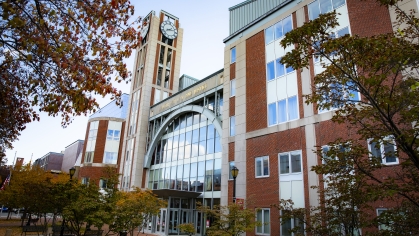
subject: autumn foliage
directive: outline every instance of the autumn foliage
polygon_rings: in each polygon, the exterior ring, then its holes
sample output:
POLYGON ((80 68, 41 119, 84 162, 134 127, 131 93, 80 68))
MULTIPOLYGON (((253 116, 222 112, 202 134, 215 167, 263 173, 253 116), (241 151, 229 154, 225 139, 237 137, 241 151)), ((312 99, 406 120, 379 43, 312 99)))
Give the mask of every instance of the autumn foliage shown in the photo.
POLYGON ((139 36, 136 28, 138 21, 129 21, 134 12, 134 8, 128 0, 103 0, 69 1, 19 0, 17 1, 1 1, 1 11, 0 27, 2 31, 0 38, 0 153, 12 147, 12 143, 29 122, 39 119, 39 112, 42 111, 54 116, 61 114, 63 127, 71 122, 71 117, 93 111, 98 107, 94 95, 111 95, 112 99, 120 99, 121 92, 113 87, 111 78, 117 82, 128 81, 130 75, 123 60, 131 55, 132 50, 137 47, 139 36))

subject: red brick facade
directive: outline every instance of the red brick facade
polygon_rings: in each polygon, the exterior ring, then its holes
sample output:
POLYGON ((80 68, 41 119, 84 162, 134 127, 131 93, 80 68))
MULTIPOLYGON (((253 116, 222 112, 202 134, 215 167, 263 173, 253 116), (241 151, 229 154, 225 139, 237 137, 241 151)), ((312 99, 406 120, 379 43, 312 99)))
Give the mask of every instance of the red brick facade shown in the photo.
POLYGON ((266 86, 266 74, 265 51, 264 31, 262 31, 246 40, 246 54, 251 56, 246 56, 246 128, 246 132, 254 131, 263 128, 267 128, 267 109, 266 86))

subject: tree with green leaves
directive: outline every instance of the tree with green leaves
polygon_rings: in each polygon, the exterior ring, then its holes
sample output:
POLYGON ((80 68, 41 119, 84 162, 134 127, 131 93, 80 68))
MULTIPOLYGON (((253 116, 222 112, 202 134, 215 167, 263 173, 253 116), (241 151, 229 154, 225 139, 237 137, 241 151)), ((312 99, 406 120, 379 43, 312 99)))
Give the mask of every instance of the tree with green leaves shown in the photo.
POLYGON ((142 190, 137 187, 134 191, 130 192, 122 192, 121 197, 117 202, 114 217, 115 217, 113 223, 109 227, 115 232, 119 232, 123 230, 127 230, 130 234, 130 235, 134 235, 135 229, 139 229, 140 232, 144 227, 147 227, 146 223, 150 220, 152 215, 157 215, 161 208, 167 206, 167 202, 158 198, 149 190, 142 190))
POLYGON ((256 221, 256 215, 257 209, 251 209, 247 208, 242 205, 233 203, 226 206, 214 206, 213 210, 208 207, 202 206, 198 208, 208 217, 212 218, 213 220, 210 227, 207 230, 207 235, 212 236, 238 236, 248 232, 254 231, 256 226, 262 226, 260 222, 256 221))
POLYGON ((12 148, 12 142, 17 139, 27 123, 39 119, 38 110, 53 116, 61 114, 63 127, 69 124, 72 116, 85 114, 99 107, 94 95, 111 95, 112 99, 120 100, 121 93, 112 84, 112 79, 116 82, 128 81, 131 75, 124 62, 141 41, 138 29, 140 19, 135 20, 129 19, 134 13, 134 8, 128 0, 92 0, 78 1, 74 0, 66 1, 52 0, 48 1, 40 0, 20 0, 18 1, 1 1, 0 8, 0 27, 2 31, 0 39, 0 159, 7 148, 12 148))
POLYGON ((307 209, 294 209, 287 200, 280 203, 280 208, 284 213, 285 218, 295 217, 307 223, 306 231, 314 235, 357 235, 358 230, 362 228, 364 234, 382 234, 403 235, 419 233, 418 223, 414 215, 419 209, 419 142, 418 138, 419 130, 418 122, 419 106, 418 86, 419 44, 419 20, 413 11, 405 11, 401 6, 401 1, 378 0, 378 2, 396 13, 398 21, 393 24, 395 32, 367 37, 355 35, 346 35, 336 38, 332 32, 338 25, 335 12, 325 14, 288 33, 281 42, 282 47, 293 45, 294 49, 283 57, 281 62, 296 69, 308 68, 315 57, 321 61, 324 71, 315 76, 310 94, 305 94, 306 102, 314 104, 320 110, 333 110, 333 122, 338 126, 344 126, 355 135, 336 140, 328 144, 331 149, 326 152, 319 147, 317 152, 324 163, 311 169, 320 175, 324 188, 319 186, 320 205, 307 209), (378 201, 389 202, 394 206, 388 211, 377 217, 373 207, 378 201), (390 166, 385 164, 387 160, 393 160, 397 157, 399 166, 390 166), (382 230, 378 232, 373 231, 379 226, 382 230))

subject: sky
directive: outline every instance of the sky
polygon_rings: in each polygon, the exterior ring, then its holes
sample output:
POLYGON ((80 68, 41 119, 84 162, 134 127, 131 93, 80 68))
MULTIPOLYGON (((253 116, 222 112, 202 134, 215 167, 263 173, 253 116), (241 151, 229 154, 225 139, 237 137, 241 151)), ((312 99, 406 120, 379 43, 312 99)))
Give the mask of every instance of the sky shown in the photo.
MULTIPOLYGON (((158 15, 161 9, 179 18, 180 23, 180 27, 184 29, 182 54, 180 71, 180 75, 186 74, 195 78, 201 79, 223 68, 224 61, 224 46, 223 39, 228 38, 229 24, 229 12, 228 8, 243 2, 245 0, 130 0, 135 7, 134 20, 139 16, 145 16, 153 9, 158 15)), ((21 157, 25 159, 25 163, 35 160, 42 157, 50 152, 60 152, 65 150, 65 147, 80 139, 84 140, 89 115, 75 117, 70 125, 65 128, 61 127, 61 118, 59 115, 55 117, 51 117, 41 112, 41 120, 27 124, 26 129, 20 133, 19 139, 13 143, 14 148, 6 151, 6 157, 8 160, 8 164, 13 164, 16 157, 21 157)), ((125 93, 130 93, 130 84, 122 83, 113 85, 125 93)), ((98 97, 98 102, 102 108, 111 101, 109 97, 98 97)), ((131 72, 133 69, 134 56, 126 60, 127 67, 131 72)))

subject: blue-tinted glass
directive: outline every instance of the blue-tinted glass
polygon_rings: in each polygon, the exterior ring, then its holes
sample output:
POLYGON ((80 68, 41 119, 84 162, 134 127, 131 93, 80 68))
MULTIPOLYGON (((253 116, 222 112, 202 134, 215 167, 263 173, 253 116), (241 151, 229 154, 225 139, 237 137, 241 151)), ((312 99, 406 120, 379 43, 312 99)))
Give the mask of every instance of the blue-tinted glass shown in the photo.
POLYGON ((179 136, 179 147, 180 147, 184 146, 185 142, 185 133, 181 133, 179 136))
POLYGON ((179 137, 180 136, 176 135, 174 136, 173 137, 173 142, 172 140, 173 145, 172 143, 172 149, 177 148, 179 145, 179 137))
POLYGON ((285 99, 278 102, 278 121, 279 123, 286 122, 287 120, 286 102, 286 100, 285 99))
POLYGON ((207 142, 207 154, 211 154, 214 153, 214 139, 208 139, 207 142))
POLYGON ((347 87, 349 91, 349 98, 347 98, 351 101, 356 102, 360 101, 359 94, 357 87, 353 82, 349 81, 347 83, 347 87))
POLYGON ((313 20, 319 17, 320 14, 319 1, 317 0, 312 3, 308 5, 309 17, 310 20, 313 20))
POLYGON ((283 25, 282 21, 279 21, 279 22, 275 24, 275 39, 277 39, 283 36, 284 35, 283 30, 283 25))
POLYGON ((287 67, 286 68, 286 73, 290 73, 294 71, 294 68, 291 66, 287 67))
POLYGON ((178 152, 178 160, 180 160, 184 159, 184 147, 179 147, 178 152))
POLYGON ((280 60, 282 59, 280 58, 276 60, 276 77, 282 76, 285 75, 285 68, 283 64, 281 64, 280 60))
POLYGON ((236 48, 232 48, 231 51, 231 63, 234 63, 236 60, 236 48))
POLYGON ((333 9, 331 0, 319 0, 320 2, 320 8, 321 14, 324 14, 329 12, 333 9))
POLYGON ((277 118, 276 103, 272 103, 268 105, 268 121, 269 125, 273 125, 277 123, 277 118))
POLYGON ((203 176, 205 173, 205 162, 201 161, 202 162, 198 162, 198 170, 197 175, 199 176, 203 176))
POLYGON ((192 131, 192 143, 197 143, 199 140, 199 129, 196 129, 192 131))
POLYGON ((288 106, 289 120, 293 120, 298 119, 298 109, 297 96, 292 96, 294 97, 288 98, 288 106))
POLYGON ((283 21, 283 32, 284 36, 285 34, 293 29, 292 23, 291 16, 286 17, 285 19, 283 19, 282 23, 283 21))
POLYGON ((180 117, 180 129, 187 127, 186 126, 186 117, 187 116, 183 115, 181 116, 180 117))
POLYGON ((343 28, 337 31, 338 38, 339 37, 341 37, 347 34, 349 34, 349 30, 348 27, 344 27, 346 28, 343 28))
POLYGON ((332 0, 333 4, 333 8, 335 9, 345 4, 345 0, 332 0))
POLYGON ((201 141, 206 140, 206 128, 208 127, 204 126, 206 127, 201 127, 200 130, 199 134, 200 132, 199 141, 201 141))
POLYGON ((217 153, 222 151, 221 140, 219 136, 215 138, 215 148, 214 152, 217 153))
POLYGON ((200 141, 199 144, 199 155, 205 155, 206 153, 206 140, 202 140, 204 141, 200 141))
POLYGON ((214 130, 215 132, 213 124, 209 124, 211 125, 208 125, 208 128, 207 139, 211 139, 214 138, 214 130))
POLYGON ((190 175, 188 176, 192 177, 196 177, 197 175, 197 163, 191 163, 190 170, 190 175))
POLYGON ((273 41, 274 37, 274 29, 273 29, 274 27, 272 26, 268 28, 265 31, 265 43, 267 44, 273 41))
POLYGON ((174 148, 172 151, 172 161, 176 161, 178 156, 178 148, 174 148))
POLYGON ((275 78, 275 72, 274 63, 273 61, 267 64, 267 80, 269 81, 275 78))
POLYGON ((235 116, 231 116, 230 119, 230 136, 234 136, 235 134, 235 116))
POLYGON ((190 132, 186 132, 185 137, 185 145, 191 144, 192 142, 192 131, 188 131, 190 132))
POLYGON ((191 156, 191 145, 185 145, 184 158, 190 158, 191 156))
POLYGON ((186 122, 187 125, 186 126, 188 127, 192 125, 193 114, 191 113, 189 114, 187 114, 187 119, 186 117, 187 121, 186 119, 187 124, 186 122))
POLYGON ((191 157, 197 157, 199 152, 199 143, 194 143, 193 145, 192 143, 191 150, 192 148, 191 153, 191 157))
POLYGON ((396 163, 397 161, 397 159, 395 155, 395 149, 394 145, 390 142, 384 144, 384 150, 386 157, 386 163, 396 163))

